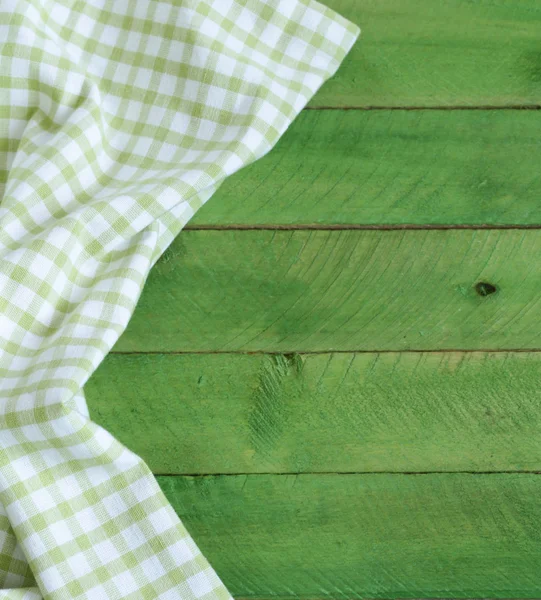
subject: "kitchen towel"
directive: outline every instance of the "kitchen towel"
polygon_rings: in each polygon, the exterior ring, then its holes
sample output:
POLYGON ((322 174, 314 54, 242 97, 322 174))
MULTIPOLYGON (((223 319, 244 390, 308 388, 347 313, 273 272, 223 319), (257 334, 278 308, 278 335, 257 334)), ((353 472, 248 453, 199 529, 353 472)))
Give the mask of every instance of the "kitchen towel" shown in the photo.
POLYGON ((99 599, 224 600, 232 597, 166 499, 145 462, 89 418, 83 386, 127 326, 151 267, 198 209, 210 198, 225 178, 267 153, 325 80, 332 76, 360 33, 357 26, 315 0, 0 0, 0 599, 36 600, 99 599))

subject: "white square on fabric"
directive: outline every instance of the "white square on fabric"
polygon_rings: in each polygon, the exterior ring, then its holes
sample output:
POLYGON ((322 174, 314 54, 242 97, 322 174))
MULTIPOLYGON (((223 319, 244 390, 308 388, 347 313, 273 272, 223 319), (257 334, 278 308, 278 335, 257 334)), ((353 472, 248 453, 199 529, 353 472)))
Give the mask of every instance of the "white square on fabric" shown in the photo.
POLYGON ((191 560, 195 557, 195 548, 192 549, 186 540, 180 540, 169 546, 169 553, 174 557, 176 565, 180 566, 191 560))
MULTIPOLYGON (((120 555, 114 544, 108 540, 104 540, 104 541, 96 543, 93 548, 95 552, 102 560, 106 564, 118 558, 120 555)), ((89 596, 90 599, 94 596, 89 596)))
POLYGON ((320 11, 316 11, 309 7, 307 7, 301 17, 300 22, 301 25, 312 31, 315 30, 317 31, 323 19, 323 15, 320 11))
POLYGON ((73 535, 66 523, 62 521, 58 521, 51 525, 47 528, 53 538, 58 545, 64 544, 74 539, 73 535))
POLYGON ((26 19, 34 25, 34 26, 40 23, 40 14, 37 8, 31 5, 27 5, 29 6, 25 6, 25 15, 26 19))
POLYGON ((198 122, 198 126, 196 136, 197 138, 208 141, 212 140, 215 135, 218 126, 216 122, 207 119, 201 118, 198 122))
POLYGON ((123 528, 121 534, 131 551, 146 543, 147 538, 136 522, 130 526, 123 528))
POLYGON ((100 448, 100 452, 104 453, 109 451, 113 447, 118 446, 118 443, 112 435, 108 432, 99 426, 95 426, 94 431, 93 439, 93 443, 100 448))
POLYGON ((172 8, 170 4, 163 2, 157 2, 155 6, 155 12, 154 10, 153 20, 158 23, 167 24, 170 20, 170 16, 172 8))
POLYGON ((111 597, 109 593, 103 585, 99 584, 99 585, 93 587, 89 589, 87 593, 87 597, 93 600, 111 600, 111 597))
POLYGON ((195 575, 188 577, 186 581, 196 597, 199 598, 212 591, 213 588, 209 580, 212 574, 211 571, 206 569, 195 575))
POLYGON ((65 456, 58 450, 54 448, 48 448, 41 451, 41 453, 43 460, 49 468, 57 466, 64 463, 69 459, 65 456))
POLYGON ((180 112, 176 113, 169 127, 171 131, 182 134, 186 132, 188 128, 190 123, 190 116, 184 113, 180 112))
POLYGON ((48 549, 44 542, 43 537, 38 533, 33 533, 26 538, 26 548, 29 555, 29 559, 33 560, 44 554, 48 549))
POLYGON ((215 71, 220 74, 228 76, 232 76, 235 70, 237 63, 228 55, 221 54, 217 57, 216 62, 215 71))
POLYGON ((278 6, 276 8, 279 13, 289 19, 293 18, 293 12, 298 6, 298 4, 289 0, 279 0, 278 6))
MULTIPOLYGON (((47 439, 43 433, 40 427, 36 425, 25 425, 20 428, 21 432, 27 441, 34 442, 43 441, 47 439)), ((2 436, 6 433, 2 432, 2 436)))
POLYGON ((143 157, 147 156, 151 146, 154 141, 152 138, 140 136, 137 140, 133 148, 133 153, 143 157))
MULTIPOLYGON (((36 35, 33 29, 25 25, 21 25, 17 31, 17 36, 16 43, 22 46, 34 46, 36 39, 36 35)), ((8 34, 8 28, 6 28, 5 37, 4 39, 8 39, 8 34)), ((30 7, 28 7, 28 11, 30 11, 30 7)), ((9 31, 11 31, 10 27, 9 31)))
POLYGON ((171 75, 163 73, 160 78, 158 88, 158 93, 168 96, 172 96, 176 91, 177 87, 180 83, 180 79, 171 75))
POLYGON ((35 476, 37 472, 30 458, 30 456, 26 455, 13 460, 10 465, 13 470, 19 474, 18 478, 21 482, 29 479, 35 476))
POLYGON ((145 46, 144 50, 146 56, 150 56, 154 57, 159 56, 163 40, 163 38, 150 34, 148 34, 145 39, 145 46))
POLYGON ((284 32, 273 23, 269 22, 265 27, 260 37, 260 39, 262 42, 270 47, 275 47, 283 33, 284 32))
POLYGON ((126 571, 112 578, 113 583, 116 585, 123 595, 132 593, 138 589, 138 585, 134 578, 130 573, 126 571))
POLYGON ((132 492, 136 498, 139 503, 154 495, 154 491, 152 487, 148 483, 145 478, 143 478, 133 483, 132 483, 130 488, 132 492))
POLYGON ((184 100, 195 102, 197 101, 201 90, 202 84, 198 81, 193 80, 188 78, 184 83, 182 95, 184 100))
POLYGON ((122 498, 118 493, 115 493, 110 495, 103 498, 102 501, 105 508, 110 517, 113 518, 117 517, 128 510, 128 507, 122 498))
POLYGON ((305 41, 300 39, 296 39, 295 41, 288 44, 285 49, 284 54, 298 61, 303 59, 307 51, 308 45, 305 41))
POLYGON ((67 46, 70 57, 70 58, 73 62, 78 63, 81 59, 83 52, 81 48, 73 44, 69 43, 65 45, 67 46))
POLYGON ((149 515, 149 519, 156 533, 160 534, 170 528, 175 524, 171 521, 171 517, 166 507, 162 507, 162 508, 149 515))
POLYGON ((223 171, 229 174, 235 172, 243 163, 242 159, 235 153, 231 153, 222 166, 223 171))
POLYGON ((128 35, 126 40, 125 49, 132 52, 135 52, 139 50, 141 44, 142 36, 139 32, 131 31, 128 35))
POLYGON ((40 512, 48 510, 56 506, 56 502, 46 488, 35 490, 30 496, 30 498, 40 512))
POLYGON ((103 524, 103 518, 96 515, 96 512, 92 506, 90 506, 75 513, 71 518, 74 522, 74 529, 79 529, 88 534, 100 528, 103 524))
POLYGON ((186 48, 186 44, 177 40, 172 40, 169 45, 168 56, 169 60, 180 62, 186 48))
POLYGON ((91 458, 94 454, 93 450, 87 445, 86 441, 76 445, 72 445, 67 449, 71 454, 74 459, 79 460, 83 460, 91 458))
MULTIPOLYGON (((4 430, 6 431, 2 431, 2 447, 6 449, 20 444, 20 442, 16 436, 8 430, 4 430)), ((0 545, 1 548, 1 542, 0 545)))
POLYGON ((87 15, 80 13, 80 16, 76 23, 75 28, 76 31, 85 36, 90 36, 93 29, 95 25, 95 21, 87 15))
POLYGON ((207 96, 207 106, 214 107, 221 109, 225 108, 226 100, 228 96, 228 92, 226 89, 215 86, 212 86, 209 90, 207 96))
POLYGON ((95 180, 95 176, 91 167, 90 166, 80 170, 78 174, 79 183, 83 189, 87 187, 92 184, 95 180))
POLYGON ((77 576, 82 576, 87 574, 91 572, 92 568, 85 556, 83 552, 79 552, 67 558, 67 562, 70 567, 77 576))
POLYGON ((65 584, 65 580, 56 566, 54 565, 40 572, 40 578, 48 593, 54 592, 56 590, 62 588, 65 584))
POLYGON ((61 156, 70 164, 72 164, 78 159, 83 156, 83 151, 78 141, 74 139, 75 140, 70 140, 67 144, 60 149, 61 156))
POLYGON ((103 29, 102 33, 100 37, 100 41, 106 45, 113 47, 115 46, 118 39, 120 30, 117 28, 109 25, 105 25, 103 29))
POLYGON ((164 142, 159 148, 158 152, 156 156, 157 160, 169 161, 173 161, 175 154, 182 152, 180 145, 176 145, 170 144, 164 142))
POLYGON ((152 556, 140 562, 140 566, 144 573, 146 577, 150 580, 157 579, 165 574, 166 572, 161 561, 156 557, 152 556))
MULTIPOLYGON (((48 426, 54 430, 55 435, 59 438, 74 434, 71 424, 68 423, 66 419, 62 417, 56 419, 52 419, 48 422, 48 426)), ((51 456, 56 453, 59 454, 59 450, 55 448, 48 448, 47 451, 51 456)))
POLYGON ((8 124, 8 137, 13 139, 17 139, 21 137, 24 131, 27 126, 27 122, 23 120, 12 118, 8 124))
POLYGON ((29 91, 25 89, 12 88, 9 93, 10 95, 10 105, 13 107, 24 107, 28 105, 29 101, 29 91))
POLYGON ((13 76, 17 78, 28 79, 30 72, 30 63, 29 59, 23 58, 14 57, 10 59, 12 67, 13 76))
POLYGON ((227 47, 236 53, 239 54, 245 53, 248 57, 251 53, 251 48, 242 41, 232 35, 228 35, 225 41, 227 47))
POLYGON ((344 33, 343 27, 334 21, 328 20, 325 31, 325 37, 330 40, 332 40, 337 45, 341 43, 344 33))
POLYGON ((90 481, 92 481, 93 485, 97 486, 109 480, 110 476, 107 470, 104 466, 95 466, 86 468, 86 473, 90 481))

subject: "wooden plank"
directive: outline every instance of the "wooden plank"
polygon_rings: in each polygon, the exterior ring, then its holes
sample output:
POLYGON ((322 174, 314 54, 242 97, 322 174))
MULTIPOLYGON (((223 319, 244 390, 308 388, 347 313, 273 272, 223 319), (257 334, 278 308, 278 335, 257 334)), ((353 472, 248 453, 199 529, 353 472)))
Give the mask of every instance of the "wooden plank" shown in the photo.
POLYGON ((541 590, 540 476, 526 474, 482 475, 460 474, 400 475, 251 475, 195 477, 160 477, 159 482, 191 534, 234 596, 277 598, 538 598, 541 590))
POLYGON ((537 111, 424 111, 304 111, 268 155, 228 179, 213 197, 195 215, 188 228, 215 225, 301 225, 310 224, 387 225, 391 224, 448 225, 541 225, 541 171, 538 164, 541 153, 541 120, 537 111))
POLYGON ((92 418, 144 459, 155 473, 172 474, 218 473, 496 471, 541 470, 541 353, 472 353, 417 353, 281 355, 109 355, 86 384, 85 391, 92 418))
POLYGON ((541 230, 367 231, 183 231, 153 269, 128 328, 114 347, 114 351, 244 351, 344 351, 470 349, 533 349, 541 347, 541 322, 538 317, 541 295, 541 263, 534 258, 541 255, 541 230), (481 296, 475 288, 481 281, 496 285, 496 294, 481 296))
POLYGON ((312 101, 311 106, 454 106, 491 105, 498 106, 538 104, 541 93, 541 55, 539 47, 539 33, 541 26, 541 9, 537 0, 474 0, 447 0, 436 2, 431 0, 325 0, 327 4, 361 27, 361 36, 334 78, 324 85, 312 101))

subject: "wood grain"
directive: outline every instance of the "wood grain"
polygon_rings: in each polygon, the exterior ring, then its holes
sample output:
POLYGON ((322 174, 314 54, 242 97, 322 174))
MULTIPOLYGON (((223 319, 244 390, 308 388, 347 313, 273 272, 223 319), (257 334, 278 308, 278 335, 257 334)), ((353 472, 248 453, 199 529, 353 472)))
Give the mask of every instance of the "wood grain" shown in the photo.
POLYGON ((153 269, 128 327, 112 351, 162 352, 257 351, 268 352, 487 349, 535 349, 541 347, 541 326, 538 314, 541 298, 541 263, 535 258, 541 255, 541 231, 498 230, 422 231, 184 231, 153 269), (497 293, 481 297, 474 286, 483 281, 497 286, 497 293))
POLYGON ((541 533, 539 528, 541 476, 525 474, 504 475, 439 474, 423 475, 251 475, 195 477, 159 477, 159 483, 201 549, 235 597, 294 598, 538 598, 541 588, 541 533))
POLYGON ((188 227, 247 225, 392 225, 396 224, 441 225, 541 225, 541 171, 538 166, 541 149, 541 120, 537 111, 422 111, 306 111, 301 114, 271 153, 228 179, 218 191, 195 215, 188 227))
POLYGON ((233 473, 491 471, 541 470, 541 353, 472 353, 417 353, 281 355, 109 355, 86 384, 85 391, 92 418, 146 460, 156 474, 233 473))
POLYGON ((541 52, 539 44, 539 31, 541 27, 541 8, 537 0, 445 0, 436 2, 430 0, 325 0, 326 4, 356 23, 362 30, 361 36, 333 79, 323 86, 311 102, 311 106, 481 106, 538 105, 541 94, 541 52))

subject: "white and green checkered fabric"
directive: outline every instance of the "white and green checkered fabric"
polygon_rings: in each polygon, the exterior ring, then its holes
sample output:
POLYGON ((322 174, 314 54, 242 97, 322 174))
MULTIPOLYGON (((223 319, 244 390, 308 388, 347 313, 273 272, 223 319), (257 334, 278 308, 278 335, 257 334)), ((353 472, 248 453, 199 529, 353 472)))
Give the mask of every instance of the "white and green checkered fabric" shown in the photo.
POLYGON ((359 34, 357 26, 313 0, 0 0, 0 600, 225 599, 232 598, 166 499, 146 463, 89 418, 82 387, 126 328, 151 267, 198 209, 207 201, 225 178, 268 152, 323 82, 334 73, 359 34))

